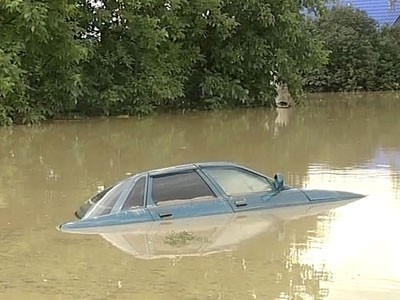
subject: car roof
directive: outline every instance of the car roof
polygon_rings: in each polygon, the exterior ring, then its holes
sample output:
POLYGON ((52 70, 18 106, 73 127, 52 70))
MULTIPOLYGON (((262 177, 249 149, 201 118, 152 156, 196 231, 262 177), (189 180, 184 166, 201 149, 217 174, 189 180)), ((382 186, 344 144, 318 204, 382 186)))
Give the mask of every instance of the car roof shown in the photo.
POLYGON ((172 166, 163 168, 150 170, 142 173, 149 173, 149 175, 156 175, 166 173, 177 172, 196 169, 199 167, 219 166, 224 167, 228 166, 242 167, 239 165, 231 162, 219 161, 212 161, 210 162, 205 162, 191 163, 172 166))

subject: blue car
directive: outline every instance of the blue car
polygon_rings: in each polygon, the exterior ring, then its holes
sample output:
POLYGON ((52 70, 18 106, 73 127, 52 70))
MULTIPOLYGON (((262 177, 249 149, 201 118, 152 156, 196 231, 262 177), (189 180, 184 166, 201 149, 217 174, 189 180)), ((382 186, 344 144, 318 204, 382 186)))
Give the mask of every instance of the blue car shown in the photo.
POLYGON ((346 201, 322 202, 306 205, 301 205, 261 210, 252 210, 245 212, 207 216, 195 218, 186 218, 157 222, 137 223, 94 228, 89 231, 85 230, 81 233, 98 235, 117 248, 128 254, 140 259, 177 258, 182 257, 205 256, 223 252, 229 252, 259 236, 272 236, 281 241, 285 239, 287 226, 296 228, 296 221, 305 217, 315 216, 348 204, 356 199, 350 199, 346 201))
POLYGON ((283 207, 324 203, 363 198, 364 195, 349 192, 326 190, 306 190, 294 188, 285 184, 281 174, 277 174, 272 178, 240 165, 224 162, 207 162, 182 165, 140 173, 126 179, 102 191, 85 202, 76 212, 77 220, 59 225, 58 229, 65 232, 72 232, 89 233, 103 228, 117 225, 138 224, 168 220, 175 220, 223 214, 233 214, 245 211, 269 209, 283 207))

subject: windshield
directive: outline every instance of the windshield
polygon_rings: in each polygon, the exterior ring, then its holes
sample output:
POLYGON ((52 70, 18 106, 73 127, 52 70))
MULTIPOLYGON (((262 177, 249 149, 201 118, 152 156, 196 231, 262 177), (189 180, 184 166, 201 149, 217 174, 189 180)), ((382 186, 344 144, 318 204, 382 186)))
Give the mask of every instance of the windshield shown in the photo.
POLYGON ((91 210, 86 214, 84 218, 89 218, 109 214, 117 201, 124 192, 131 187, 131 181, 124 181, 120 183, 111 188, 91 210))
POLYGON ((266 178, 250 172, 236 168, 220 168, 214 167, 212 168, 207 168, 206 171, 216 182, 224 191, 227 195, 231 196, 235 196, 244 194, 261 193, 267 192, 273 190, 271 185, 266 178))
POLYGON ((86 213, 98 202, 100 201, 109 190, 113 188, 113 186, 112 186, 100 192, 91 198, 86 201, 79 207, 75 213, 76 217, 79 219, 83 218, 86 213))

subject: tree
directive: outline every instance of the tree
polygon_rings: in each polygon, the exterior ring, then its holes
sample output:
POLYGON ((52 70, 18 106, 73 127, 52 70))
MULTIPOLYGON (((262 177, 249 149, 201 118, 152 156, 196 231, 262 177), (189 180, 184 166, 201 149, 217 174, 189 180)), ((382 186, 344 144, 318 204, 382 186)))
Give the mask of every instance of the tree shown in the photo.
POLYGON ((321 8, 318 1, 309 1, 305 4, 301 1, 245 1, 220 1, 220 12, 209 11, 207 33, 201 44, 202 62, 197 67, 187 90, 194 100, 204 102, 212 107, 245 105, 250 106, 268 105, 274 100, 276 93, 274 82, 286 82, 295 96, 301 91, 301 73, 321 64, 325 57, 321 42, 310 34, 308 30, 308 17, 300 13, 306 4, 318 13, 321 8))
POLYGON ((87 96, 82 98, 81 108, 92 110, 96 113, 147 113, 158 107, 220 108, 227 106, 242 106, 269 105, 275 97, 274 78, 287 83, 296 96, 301 89, 301 73, 320 64, 326 58, 321 43, 308 32, 308 18, 299 12, 306 7, 315 9, 318 14, 321 7, 320 1, 295 1, 287 0, 278 2, 270 0, 250 1, 233 1, 211 0, 194 1, 180 0, 173 1, 149 0, 134 4, 124 1, 104 1, 99 5, 85 3, 87 14, 86 24, 95 45, 95 52, 92 59, 85 67, 87 96))
POLYGON ((87 50, 83 41, 74 38, 77 31, 76 20, 79 12, 74 1, 51 0, 43 1, 0 0, 0 7, 0 58, 0 124, 16 122, 28 123, 53 116, 64 111, 75 104, 80 94, 80 80, 79 63, 86 58, 87 50))
POLYGON ((396 90, 400 89, 400 25, 392 27, 383 27, 379 35, 379 43, 377 49, 379 56, 379 61, 377 71, 377 89, 384 90, 396 90))
POLYGON ((328 64, 321 69, 317 70, 307 78, 307 85, 310 90, 337 91, 362 90, 371 90, 375 89, 376 81, 376 73, 379 55, 376 50, 378 38, 377 24, 363 12, 349 7, 342 7, 338 6, 331 9, 322 17, 317 20, 315 25, 317 33, 324 41, 326 47, 330 52, 328 64))
POLYGON ((86 36, 91 39, 94 48, 90 60, 83 65, 85 86, 84 96, 78 104, 78 110, 90 112, 94 114, 148 114, 156 107, 165 107, 172 103, 175 107, 180 100, 185 97, 184 85, 192 69, 194 62, 200 59, 198 46, 190 41, 202 34, 201 20, 202 2, 182 1, 165 2, 160 0, 135 2, 110 0, 104 1, 99 5, 94 5, 89 2, 84 2, 86 16, 82 25, 86 30, 86 36))
POLYGON ((302 72, 315 68, 325 60, 325 53, 321 42, 308 31, 309 19, 304 11, 313 10, 318 16, 322 8, 322 0, 281 1, 267 0, 201 0, 197 1, 181 0, 144 0, 140 1, 112 0, 93 1, 83 0, 48 0, 36 1, 0 0, 0 63, 0 124, 15 122, 28 123, 73 113, 102 115, 121 114, 147 114, 158 108, 189 108, 212 109, 224 107, 269 105, 274 99, 276 82, 285 82, 295 97, 301 90, 301 80, 302 72))

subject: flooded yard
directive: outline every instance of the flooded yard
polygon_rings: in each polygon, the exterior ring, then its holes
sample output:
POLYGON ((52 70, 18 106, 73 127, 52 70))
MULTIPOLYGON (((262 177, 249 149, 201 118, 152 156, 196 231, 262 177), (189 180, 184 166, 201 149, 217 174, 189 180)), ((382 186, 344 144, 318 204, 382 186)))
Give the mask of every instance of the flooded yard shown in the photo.
POLYGON ((388 93, 366 93, 357 95, 315 94, 304 105, 286 109, 256 109, 215 112, 193 112, 185 114, 162 114, 141 119, 133 118, 96 119, 73 121, 58 121, 30 127, 0 128, 0 299, 58 300, 63 299, 161 299, 165 300, 218 299, 321 299, 328 300, 351 299, 400 300, 400 244, 398 231, 400 227, 400 95, 388 93), (182 163, 220 160, 237 162, 271 176, 276 172, 283 173, 287 184, 297 187, 345 190, 369 195, 364 199, 333 209, 312 214, 302 214, 296 218, 283 218, 279 215, 270 214, 254 226, 253 219, 236 223, 230 220, 209 220, 213 230, 203 230, 199 239, 187 231, 184 236, 169 235, 167 239, 155 232, 136 236, 108 236, 59 233, 57 224, 73 219, 75 209, 101 186, 106 186, 137 172, 182 163), (213 247, 218 237, 218 248, 213 247))

